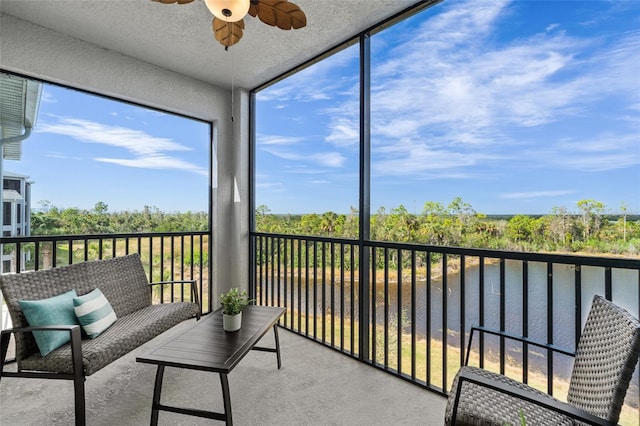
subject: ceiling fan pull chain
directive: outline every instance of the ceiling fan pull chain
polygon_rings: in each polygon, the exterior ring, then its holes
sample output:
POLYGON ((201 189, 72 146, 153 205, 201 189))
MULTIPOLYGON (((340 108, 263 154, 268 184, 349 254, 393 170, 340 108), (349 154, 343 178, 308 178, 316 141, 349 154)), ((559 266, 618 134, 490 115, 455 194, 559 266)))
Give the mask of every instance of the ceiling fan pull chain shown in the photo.
MULTIPOLYGON (((231 57, 231 121, 233 124, 234 120, 234 57, 233 52, 230 53, 231 57)), ((228 47, 224 48, 228 50, 228 47)))

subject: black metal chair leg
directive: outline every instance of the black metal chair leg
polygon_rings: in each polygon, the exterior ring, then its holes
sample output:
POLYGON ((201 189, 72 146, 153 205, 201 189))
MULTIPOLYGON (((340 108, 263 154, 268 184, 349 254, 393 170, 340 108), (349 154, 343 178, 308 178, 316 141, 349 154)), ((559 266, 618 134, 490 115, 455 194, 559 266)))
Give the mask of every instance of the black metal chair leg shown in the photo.
POLYGON ((159 410, 158 408, 160 404, 162 385, 165 365, 158 365, 155 382, 154 389, 152 404, 151 426, 155 426, 158 424, 159 410))
POLYGON ((76 426, 82 426, 86 425, 85 382, 86 378, 84 372, 81 343, 81 331, 80 327, 76 325, 69 330, 71 339, 71 352, 73 368, 74 395, 75 401, 75 422, 76 426))
POLYGON ((85 377, 81 375, 74 377, 74 387, 75 409, 75 422, 76 426, 86 426, 86 417, 85 394, 85 377))
POLYGON ((231 426, 233 425, 230 395, 228 380, 227 374, 220 373, 220 378, 222 390, 223 399, 224 407, 225 421, 227 426, 231 426))
POLYGON ((278 370, 279 369, 281 368, 281 360, 280 349, 279 340, 278 329, 277 325, 273 325, 274 332, 276 349, 278 370))
POLYGON ((0 380, 1 380, 4 367, 4 363, 5 363, 9 345, 11 334, 7 332, 7 333, 3 332, 1 335, 0 342, 0 380))

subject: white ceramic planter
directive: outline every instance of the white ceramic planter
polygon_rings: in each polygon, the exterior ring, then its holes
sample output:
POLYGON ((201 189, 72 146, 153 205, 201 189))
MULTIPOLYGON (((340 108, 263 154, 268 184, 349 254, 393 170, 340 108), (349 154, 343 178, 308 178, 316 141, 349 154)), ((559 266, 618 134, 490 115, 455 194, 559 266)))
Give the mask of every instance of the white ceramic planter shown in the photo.
POLYGON ((223 314, 223 328, 225 331, 232 332, 239 330, 241 328, 242 316, 242 312, 238 313, 240 314, 232 315, 223 314))

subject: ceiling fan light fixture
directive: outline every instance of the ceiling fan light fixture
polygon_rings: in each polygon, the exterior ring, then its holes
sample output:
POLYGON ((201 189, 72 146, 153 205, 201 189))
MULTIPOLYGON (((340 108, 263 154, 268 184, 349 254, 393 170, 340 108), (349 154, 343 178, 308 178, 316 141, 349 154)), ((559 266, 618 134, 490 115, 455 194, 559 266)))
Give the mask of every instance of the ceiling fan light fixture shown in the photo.
MULTIPOLYGON (((245 28, 243 18, 247 15, 258 18, 265 24, 285 30, 305 28, 307 22, 305 13, 295 4, 288 0, 203 0, 206 6, 214 16, 211 24, 215 39, 227 49, 239 42, 242 37, 245 28)), ((189 4, 196 0, 150 0, 164 4, 189 4)))
POLYGON ((244 18, 248 12, 250 5, 250 0, 204 0, 207 7, 216 18, 226 22, 237 22, 244 18))

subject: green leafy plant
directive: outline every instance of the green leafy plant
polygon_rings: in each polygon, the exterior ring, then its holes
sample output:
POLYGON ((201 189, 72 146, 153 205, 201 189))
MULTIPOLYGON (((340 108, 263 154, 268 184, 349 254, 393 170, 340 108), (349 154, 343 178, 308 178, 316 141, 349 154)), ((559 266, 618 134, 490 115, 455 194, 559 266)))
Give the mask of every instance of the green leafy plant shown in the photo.
POLYGON ((526 426, 526 419, 522 410, 521 408, 520 413, 520 418, 521 426, 526 426))
MULTIPOLYGON (((525 417, 522 409, 520 409, 519 412, 520 422, 520 426, 527 426, 526 419, 525 417)), ((505 426, 514 426, 510 423, 505 423, 505 426)))
POLYGON ((232 288, 226 293, 220 295, 220 302, 223 309, 223 313, 227 315, 234 315, 238 314, 248 305, 254 301, 248 299, 247 292, 244 290, 241 291, 237 288, 232 288))

